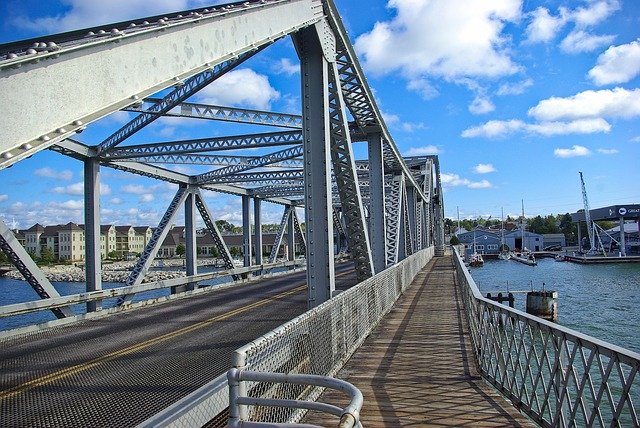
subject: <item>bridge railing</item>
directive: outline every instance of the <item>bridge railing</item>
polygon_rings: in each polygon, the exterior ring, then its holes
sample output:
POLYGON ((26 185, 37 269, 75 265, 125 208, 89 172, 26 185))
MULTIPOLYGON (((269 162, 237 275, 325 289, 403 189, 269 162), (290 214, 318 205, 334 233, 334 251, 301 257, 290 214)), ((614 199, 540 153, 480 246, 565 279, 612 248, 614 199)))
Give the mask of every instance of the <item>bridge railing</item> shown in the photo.
POLYGON ((514 406, 543 426, 602 426, 613 427, 640 426, 635 403, 640 403, 640 354, 624 349, 589 336, 492 301, 482 296, 459 255, 454 251, 454 257, 458 281, 463 298, 474 351, 481 374, 512 402, 514 406))
MULTIPOLYGON (((380 273, 339 294, 335 297, 235 351, 232 364, 236 369, 272 373, 300 373, 327 376, 334 376, 351 355, 361 344, 419 272, 433 256, 435 248, 431 247, 413 255, 380 273)), ((315 401, 322 392, 322 388, 288 384, 276 385, 268 383, 246 382, 244 386, 248 397, 288 399, 315 401)), ((304 414, 304 410, 285 408, 265 408, 258 405, 243 409, 249 420, 274 423, 297 422, 304 414)))
POLYGON ((231 287, 269 277, 284 275, 304 266, 304 261, 298 260, 288 261, 237 268, 229 270, 210 272, 188 276, 145 283, 135 286, 123 286, 82 293, 0 306, 0 318, 23 315, 57 308, 70 307, 76 315, 39 324, 13 328, 5 331, 0 331, 0 338, 12 335, 20 334, 69 323, 84 319, 101 316, 125 309, 157 303, 166 299, 184 297, 198 293, 209 291, 214 288, 219 289, 231 287), (140 300, 124 306, 106 307, 97 312, 85 312, 86 308, 82 304, 125 296, 131 294, 136 294, 140 295, 140 300), (196 289, 172 295, 145 295, 144 293, 160 291, 194 282, 203 284, 196 289), (211 285, 206 285, 206 281, 227 279, 234 275, 243 276, 247 278, 232 282, 227 282, 211 285))
MULTIPOLYGON (((376 325, 391 308, 399 296, 411 283, 417 274, 434 255, 434 248, 430 247, 419 252, 378 274, 339 294, 335 297, 235 351, 233 358, 233 366, 242 371, 269 373, 304 374, 323 376, 334 376, 376 325)), ((173 427, 202 426, 228 408, 229 402, 226 373, 161 413, 144 422, 140 427, 173 427)), ((315 401, 321 395, 323 388, 292 384, 277 384, 266 382, 241 381, 243 396, 253 398, 315 401)), ((251 422, 294 423, 300 420, 306 411, 301 408, 250 406, 242 404, 240 411, 251 422)))

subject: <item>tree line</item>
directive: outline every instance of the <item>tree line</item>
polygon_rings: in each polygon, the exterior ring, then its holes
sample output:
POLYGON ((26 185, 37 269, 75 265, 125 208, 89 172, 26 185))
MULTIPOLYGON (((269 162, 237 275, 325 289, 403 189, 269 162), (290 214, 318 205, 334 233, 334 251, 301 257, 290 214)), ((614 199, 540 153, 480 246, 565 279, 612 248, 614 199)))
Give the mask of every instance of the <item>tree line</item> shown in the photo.
MULTIPOLYGON (((578 237, 578 225, 572 222, 571 217, 569 213, 555 215, 539 216, 524 219, 526 230, 539 234, 564 234, 568 245, 577 243, 578 237)), ((466 230, 472 230, 476 227, 493 228, 500 228, 501 220, 490 218, 464 219, 460 219, 460 227, 466 230)), ((445 218, 445 233, 449 234, 453 234, 457 227, 458 221, 450 218, 445 218)), ((517 226, 519 228, 523 217, 513 218, 508 215, 504 222, 507 225, 517 226)), ((605 230, 612 228, 615 224, 610 221, 597 221, 596 223, 605 230)), ((588 236, 585 222, 580 223, 582 237, 588 236)))

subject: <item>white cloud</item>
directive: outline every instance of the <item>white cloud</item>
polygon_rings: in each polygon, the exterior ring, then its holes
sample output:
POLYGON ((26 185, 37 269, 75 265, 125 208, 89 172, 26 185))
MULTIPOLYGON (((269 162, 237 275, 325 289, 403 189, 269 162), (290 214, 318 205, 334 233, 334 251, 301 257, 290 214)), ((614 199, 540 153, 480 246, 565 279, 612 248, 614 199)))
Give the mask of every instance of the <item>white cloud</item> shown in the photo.
POLYGON ((611 128, 610 124, 600 117, 595 119, 582 119, 566 122, 546 122, 530 124, 519 120, 500 121, 496 120, 489 121, 484 124, 464 130, 461 135, 465 138, 481 137, 490 138, 498 138, 519 132, 548 136, 574 134, 588 134, 600 132, 609 132, 611 128))
POLYGON ((477 94, 473 101, 469 106, 469 111, 473 114, 479 115, 480 114, 486 114, 496 109, 494 105, 489 98, 483 95, 477 94))
POLYGON ((416 131, 414 130, 424 129, 425 127, 424 123, 420 122, 416 123, 408 122, 403 122, 401 125, 402 130, 410 133, 416 131))
POLYGON ((629 141, 636 143, 640 143, 640 136, 638 136, 633 138, 629 141))
POLYGON ((456 174, 442 173, 441 178, 442 185, 446 188, 462 186, 473 189, 481 189, 488 188, 492 187, 491 183, 487 180, 483 180, 476 182, 463 178, 456 174))
POLYGON ((590 150, 583 146, 575 145, 570 148, 557 148, 554 150, 554 154, 556 157, 563 158, 587 156, 591 154, 590 150))
POLYGON ((0 202, 1 202, 5 201, 9 199, 9 196, 5 194, 0 194, 0 202))
POLYGON ((603 21, 620 8, 619 0, 604 0, 602 1, 590 2, 589 7, 580 7, 571 12, 570 16, 571 20, 575 22, 576 26, 583 27, 593 26, 603 21))
POLYGON ((566 23, 566 17, 561 15, 556 17, 550 15, 548 9, 539 6, 535 11, 531 13, 532 19, 526 29, 527 41, 531 43, 544 42, 548 42, 554 39, 556 35, 566 23))
MULTIPOLYGON (((53 193, 70 195, 84 195, 84 182, 78 182, 67 186, 58 186, 53 188, 52 191, 53 193)), ((111 190, 110 186, 104 183, 100 183, 100 195, 107 195, 111 194, 111 190)))
POLYGON ((82 200, 70 200, 60 203, 56 203, 52 204, 64 209, 75 210, 83 210, 84 208, 84 201, 82 200))
POLYGON ((45 167, 35 170, 34 173, 36 176, 53 178, 63 180, 69 180, 73 177, 73 173, 70 170, 56 171, 48 167, 45 167))
POLYGON ((434 87, 431 84, 427 79, 419 79, 410 79, 407 83, 407 89, 414 92, 418 93, 422 99, 427 100, 433 99, 439 95, 438 90, 434 87))
POLYGON ((198 98, 200 102, 211 104, 234 105, 240 105, 265 110, 270 109, 271 102, 280 98, 280 93, 273 88, 270 84, 267 76, 259 74, 250 69, 245 68, 231 71, 227 73, 206 87, 198 93, 198 98))
POLYGON ((54 16, 49 16, 33 19, 28 19, 24 17, 20 17, 13 20, 13 25, 23 27, 40 32, 53 33, 94 26, 101 24, 126 20, 139 17, 143 17, 161 14, 167 12, 171 12, 188 9, 192 3, 186 0, 112 0, 105 2, 90 0, 66 0, 62 3, 68 6, 68 10, 61 14, 54 16))
POLYGON ((554 97, 540 101, 536 106, 529 109, 528 114, 536 119, 545 121, 554 120, 609 117, 614 118, 632 118, 640 115, 640 89, 629 90, 621 88, 615 88, 611 90, 602 90, 596 91, 588 90, 567 98, 554 97))
POLYGON ((431 145, 419 147, 412 147, 402 154, 405 156, 416 156, 435 155, 441 153, 441 150, 437 146, 431 145))
POLYGON ((588 73, 589 77, 598 85, 614 84, 627 82, 640 74, 640 38, 627 44, 610 47, 598 57, 596 66, 591 69, 588 73))
POLYGON ((500 96, 509 95, 517 95, 521 94, 525 92, 527 88, 531 87, 533 84, 533 79, 527 79, 522 81, 513 83, 506 83, 500 86, 496 94, 500 96))
POLYGON ((274 70, 277 74, 284 74, 290 76, 300 73, 300 66, 298 62, 294 63, 288 58, 283 58, 275 65, 274 70))
POLYGON ((398 71, 409 80, 422 78, 429 76, 450 79, 467 76, 498 77, 516 73, 521 68, 512 61, 508 48, 509 40, 502 32, 507 22, 518 22, 521 14, 521 0, 498 0, 490 2, 475 0, 417 2, 413 0, 391 0, 387 5, 398 12, 392 21, 376 22, 373 30, 358 37, 355 44, 356 51, 364 60, 365 68, 374 73, 382 75, 398 71))
POLYGON ((131 185, 126 185, 121 187, 121 191, 125 193, 136 194, 141 195, 148 192, 148 191, 144 186, 140 185, 136 185, 130 184, 131 185))
POLYGON ((147 193, 140 196, 140 201, 146 203, 154 201, 154 195, 152 194, 147 193))
POLYGON ((573 31, 566 36, 562 41, 560 45, 562 50, 568 53, 572 53, 591 52, 601 47, 609 45, 616 37, 612 35, 595 35, 589 34, 581 30, 573 31))
POLYGON ((114 205, 118 205, 123 203, 123 200, 121 198, 115 197, 110 200, 109 203, 114 205))
POLYGON ((479 174, 484 174, 494 172, 496 171, 495 167, 491 164, 477 164, 473 169, 474 173, 479 174))
POLYGON ((600 153, 606 155, 616 154, 620 152, 616 149, 609 149, 601 148, 597 150, 599 154, 600 153))

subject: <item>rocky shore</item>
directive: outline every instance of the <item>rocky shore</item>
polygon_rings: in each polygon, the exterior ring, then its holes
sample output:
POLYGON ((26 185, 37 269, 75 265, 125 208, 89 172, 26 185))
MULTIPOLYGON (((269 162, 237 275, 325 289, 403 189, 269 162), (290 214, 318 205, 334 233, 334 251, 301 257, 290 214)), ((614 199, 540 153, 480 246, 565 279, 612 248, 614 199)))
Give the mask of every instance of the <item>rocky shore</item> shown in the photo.
MULTIPOLYGON (((183 266, 184 259, 155 260, 152 268, 160 268, 163 270, 152 270, 147 273, 143 282, 151 282, 182 277, 186 276, 183 266)), ((85 282, 85 272, 82 267, 71 265, 54 265, 52 266, 43 266, 41 269, 49 281, 56 282, 85 282)), ((103 264, 102 277, 102 282, 115 282, 124 283, 128 277, 135 263, 131 261, 129 262, 119 262, 103 264)), ((18 271, 12 270, 5 275, 5 277, 17 280, 22 280, 24 279, 18 271)), ((213 264, 211 260, 198 260, 198 265, 208 265, 213 264)))

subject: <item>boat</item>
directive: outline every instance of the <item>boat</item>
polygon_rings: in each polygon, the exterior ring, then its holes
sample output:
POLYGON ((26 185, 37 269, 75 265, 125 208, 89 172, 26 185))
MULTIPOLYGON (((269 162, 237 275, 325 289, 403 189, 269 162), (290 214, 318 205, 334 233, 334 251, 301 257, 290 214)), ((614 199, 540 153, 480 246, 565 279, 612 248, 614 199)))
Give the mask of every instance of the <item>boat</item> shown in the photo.
POLYGON ((554 260, 558 262, 564 262, 565 260, 565 255, 561 254, 557 254, 556 256, 555 254, 554 260))
POLYGON ((504 218, 503 211, 502 209, 501 218, 501 239, 500 252, 498 256, 499 260, 509 260, 511 257, 508 248, 505 243, 504 232, 504 218))
POLYGON ((533 253, 529 252, 525 247, 525 251, 511 254, 511 260, 512 260, 531 266, 536 266, 537 262, 533 253))
POLYGON ((482 255, 481 255, 477 253, 473 253, 470 258, 469 265, 469 266, 476 267, 480 267, 484 265, 484 261, 482 255))
POLYGON ((478 253, 477 254, 476 243, 475 234, 475 230, 474 228, 473 243, 473 252, 470 257, 469 262, 469 266, 476 267, 480 267, 484 265, 484 261, 482 255, 478 253))

